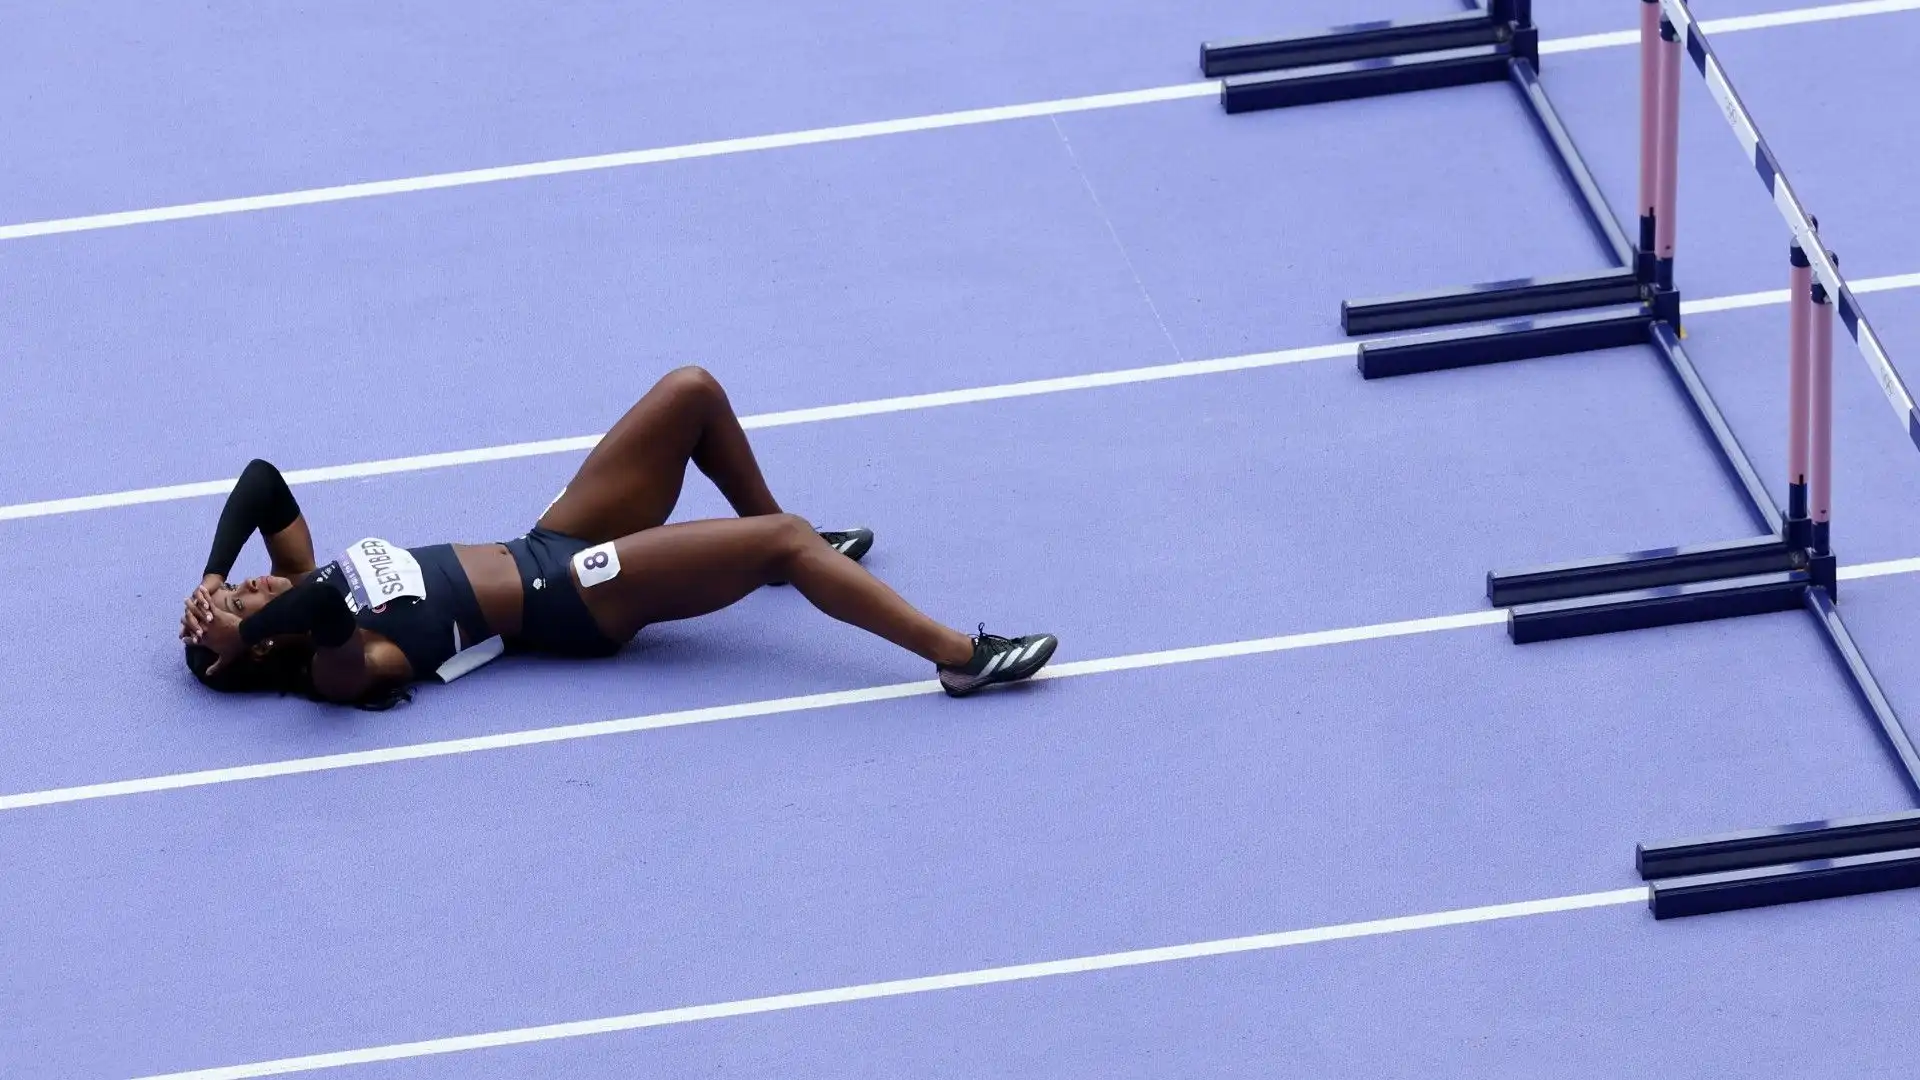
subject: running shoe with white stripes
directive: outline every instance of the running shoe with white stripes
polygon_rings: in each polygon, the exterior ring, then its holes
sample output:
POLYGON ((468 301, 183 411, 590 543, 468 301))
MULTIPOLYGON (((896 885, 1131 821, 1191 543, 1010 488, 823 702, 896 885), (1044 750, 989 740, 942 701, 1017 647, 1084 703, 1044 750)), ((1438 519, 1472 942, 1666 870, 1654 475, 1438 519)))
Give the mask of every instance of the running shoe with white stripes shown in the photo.
POLYGON ((822 531, 818 534, 838 552, 858 562, 873 546, 875 535, 872 529, 862 527, 845 530, 822 531))
POLYGON ((1049 634, 1037 634, 1011 639, 986 634, 982 624, 974 640, 974 653, 967 665, 956 667, 936 666, 940 683, 947 694, 954 697, 966 696, 993 684, 1024 680, 1036 674, 1049 660, 1057 647, 1057 638, 1049 634))

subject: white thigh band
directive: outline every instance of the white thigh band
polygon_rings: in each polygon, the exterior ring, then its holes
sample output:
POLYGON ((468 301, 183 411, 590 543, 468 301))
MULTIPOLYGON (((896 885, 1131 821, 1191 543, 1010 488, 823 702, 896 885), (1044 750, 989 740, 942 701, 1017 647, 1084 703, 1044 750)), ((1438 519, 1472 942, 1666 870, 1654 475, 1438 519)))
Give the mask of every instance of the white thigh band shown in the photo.
POLYGON ((621 567, 614 542, 608 542, 575 553, 571 561, 582 588, 589 588, 613 579, 619 575, 621 567))

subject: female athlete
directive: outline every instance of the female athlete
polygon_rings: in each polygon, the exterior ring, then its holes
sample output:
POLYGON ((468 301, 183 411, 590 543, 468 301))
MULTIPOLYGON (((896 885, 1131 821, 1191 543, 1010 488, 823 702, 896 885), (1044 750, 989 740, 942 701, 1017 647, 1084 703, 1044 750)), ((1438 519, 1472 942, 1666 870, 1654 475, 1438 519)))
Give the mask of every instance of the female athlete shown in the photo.
POLYGON ((232 692, 275 690, 370 708, 391 707, 421 680, 451 681, 508 650, 581 657, 608 657, 649 624, 699 616, 728 607, 764 585, 790 583, 821 612, 882 637, 934 664, 943 689, 953 697, 1032 676, 1048 662, 1058 644, 1053 635, 969 636, 930 619, 857 564, 874 542, 870 529, 818 533, 802 518, 784 512, 770 492, 723 387, 705 370, 689 366, 667 374, 598 442, 564 490, 525 536, 503 543, 404 548, 378 538, 362 539, 326 565, 317 565, 308 524, 278 470, 263 460, 249 463, 222 511, 201 585, 188 598, 180 632, 190 670, 208 688, 232 692), (677 502, 689 461, 713 482, 739 517, 665 524, 677 502), (272 573, 235 584, 226 580, 243 545, 257 529, 272 559, 272 573))

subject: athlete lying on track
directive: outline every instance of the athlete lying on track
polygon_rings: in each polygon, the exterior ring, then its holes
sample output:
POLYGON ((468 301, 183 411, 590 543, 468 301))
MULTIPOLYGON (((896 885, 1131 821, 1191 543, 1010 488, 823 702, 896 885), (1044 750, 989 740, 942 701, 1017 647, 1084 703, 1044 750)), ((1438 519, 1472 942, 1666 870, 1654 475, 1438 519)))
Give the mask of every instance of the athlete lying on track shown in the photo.
POLYGON ((308 525, 279 472, 264 460, 250 463, 223 508, 202 583, 187 600, 180 633, 189 667, 204 685, 226 692, 276 690, 380 709, 405 698, 408 684, 432 678, 449 682, 508 649, 578 657, 609 657, 646 625, 704 615, 732 605, 763 585, 791 582, 819 611, 882 637, 932 662, 947 693, 957 696, 1033 675, 1049 660, 1058 642, 1050 635, 972 637, 931 620, 857 564, 874 541, 870 530, 818 533, 804 519, 783 512, 769 490, 723 387, 705 370, 684 367, 665 376, 601 439, 531 532, 508 543, 401 548, 372 537, 355 544, 333 562, 317 567, 308 525), (740 517, 664 525, 677 502, 689 461, 712 480, 740 517), (257 529, 272 559, 272 574, 234 585, 225 581, 241 549, 257 529))

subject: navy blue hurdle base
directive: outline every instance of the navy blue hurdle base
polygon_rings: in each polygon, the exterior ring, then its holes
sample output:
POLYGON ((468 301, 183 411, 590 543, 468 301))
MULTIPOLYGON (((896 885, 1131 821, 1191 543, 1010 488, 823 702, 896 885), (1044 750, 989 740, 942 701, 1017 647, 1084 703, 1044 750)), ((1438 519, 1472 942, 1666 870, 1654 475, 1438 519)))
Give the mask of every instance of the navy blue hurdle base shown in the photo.
POLYGON ((1842 820, 1810 822, 1687 840, 1640 844, 1636 852, 1636 866, 1643 879, 1650 881, 1761 868, 1769 866, 1890 852, 1920 847, 1920 810, 1842 820))
POLYGON ((1327 29, 1278 38, 1248 39, 1202 44, 1201 67, 1206 77, 1213 78, 1355 62, 1411 54, 1506 44, 1512 39, 1509 27, 1475 5, 1456 15, 1421 21, 1383 21, 1327 29))
POLYGON ((1901 851, 1789 864, 1658 881, 1651 884, 1649 906, 1657 920, 1920 887, 1920 848, 1901 851))
POLYGON ((1920 886, 1920 810, 1841 821, 1812 822, 1684 841, 1639 845, 1636 862, 1642 878, 1650 883, 1649 906, 1656 919, 1666 919, 1920 886))
POLYGON ((1405 331, 1455 322, 1504 319, 1560 311, 1638 303, 1643 293, 1633 270, 1625 268, 1616 271, 1489 283, 1362 301, 1344 301, 1341 306, 1342 329, 1350 336, 1405 331))
POLYGON ((1646 343, 1652 324, 1652 315, 1643 306, 1622 311, 1522 319, 1484 326, 1362 343, 1357 350, 1357 367, 1364 378, 1373 379, 1633 346, 1646 343))

